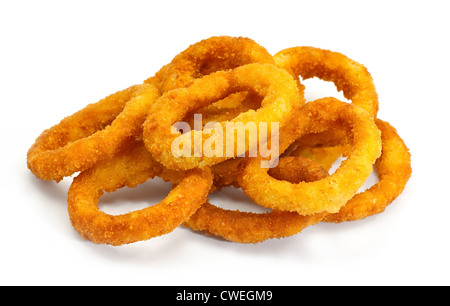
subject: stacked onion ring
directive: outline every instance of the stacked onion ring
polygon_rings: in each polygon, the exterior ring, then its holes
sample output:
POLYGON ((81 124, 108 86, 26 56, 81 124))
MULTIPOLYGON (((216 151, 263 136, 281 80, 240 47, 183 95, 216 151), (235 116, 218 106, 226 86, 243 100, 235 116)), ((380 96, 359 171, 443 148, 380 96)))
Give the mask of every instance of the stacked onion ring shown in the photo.
MULTIPOLYGON (((38 179, 57 181, 76 174, 68 193, 68 213, 73 226, 83 237, 92 241, 116 246, 145 240, 171 232, 180 225, 227 240, 242 243, 258 243, 268 239, 292 236, 321 221, 337 223, 362 219, 380 213, 402 193, 411 175, 411 158, 408 148, 393 126, 378 118, 379 102, 372 77, 364 66, 340 53, 313 47, 296 47, 283 50, 273 55, 250 38, 219 36, 203 40, 190 46, 141 84, 131 86, 84 108, 43 132, 27 152, 27 166, 38 179), (196 131, 173 133, 173 124, 185 120, 191 127, 196 114, 202 114, 202 126, 213 121, 224 128, 231 122, 276 122, 279 126, 278 144, 266 138, 266 145, 278 145, 275 168, 262 167, 262 162, 270 159, 258 151, 254 157, 249 153, 250 147, 246 145, 244 154, 225 156, 175 156, 170 149, 175 137, 195 138, 196 131), (156 205, 121 215, 111 215, 99 210, 97 203, 104 192, 113 192, 122 187, 132 188, 158 176, 174 185, 165 199, 156 205), (270 210, 264 214, 223 209, 208 202, 208 195, 228 186, 241 189, 252 201, 270 210), (304 100, 304 86, 300 81, 313 77, 333 82, 351 103, 328 97, 309 102, 304 100), (380 180, 367 190, 360 190, 373 170, 380 180), (344 159, 332 174, 329 169, 341 155, 344 159)), ((202 135, 200 143, 206 142, 202 135)))

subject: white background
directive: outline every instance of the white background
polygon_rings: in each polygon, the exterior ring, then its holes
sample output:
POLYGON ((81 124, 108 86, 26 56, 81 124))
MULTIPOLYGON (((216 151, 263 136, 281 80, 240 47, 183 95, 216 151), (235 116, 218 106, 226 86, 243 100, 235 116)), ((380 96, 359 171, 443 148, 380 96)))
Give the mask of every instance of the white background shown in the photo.
MULTIPOLYGON (((0 5, 1 170, 0 175, 1 200, 0 221, 0 285, 323 285, 449 285, 450 268, 448 172, 449 75, 450 67, 449 28, 447 1, 162 1, 58 1, 2 1, 0 5), (143 81, 191 44, 215 35, 245 36, 255 40, 273 54, 282 49, 295 46, 312 46, 338 51, 365 65, 373 76, 380 100, 379 117, 395 126, 412 152, 413 175, 401 196, 382 214, 361 221, 343 224, 318 224, 293 237, 251 245, 236 244, 194 233, 182 227, 165 236, 121 247, 98 245, 82 239, 70 224, 66 206, 66 197, 71 178, 59 184, 37 180, 26 168, 26 152, 39 134, 66 116, 114 92, 143 81)), ((142 208, 163 198, 170 186, 156 181, 135 190, 125 190, 101 199, 101 209, 125 211, 142 208)), ((307 83, 307 99, 330 95, 342 96, 327 83, 307 83)), ((233 198, 245 203, 245 197, 231 189, 212 198, 225 207, 233 198)))

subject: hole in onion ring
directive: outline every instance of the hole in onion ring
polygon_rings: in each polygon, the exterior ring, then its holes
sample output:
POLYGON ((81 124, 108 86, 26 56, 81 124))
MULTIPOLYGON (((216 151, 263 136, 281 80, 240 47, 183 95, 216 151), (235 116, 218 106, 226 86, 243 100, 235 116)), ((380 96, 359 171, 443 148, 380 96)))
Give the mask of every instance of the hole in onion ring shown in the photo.
POLYGON ((215 191, 208 196, 210 203, 214 203, 215 206, 225 209, 234 211, 238 210, 243 212, 262 213, 270 212, 272 210, 258 205, 249 198, 249 197, 244 194, 240 188, 236 188, 232 186, 222 188, 220 191, 215 191))
POLYGON ((125 187, 119 189, 113 192, 106 192, 100 199, 98 203, 99 210, 111 215, 118 215, 141 209, 158 204, 160 202, 165 198, 172 188, 172 184, 168 182, 164 182, 161 178, 157 177, 148 181, 133 188, 125 187))
POLYGON ((345 98, 342 91, 337 91, 336 87, 333 82, 325 81, 315 77, 303 80, 301 80, 301 84, 305 85, 305 99, 307 102, 316 100, 321 98, 328 97, 333 97, 345 102, 351 103, 351 101, 345 98))
MULTIPOLYGON (((357 193, 363 192, 368 189, 370 188, 374 185, 379 182, 379 178, 376 170, 374 166, 372 172, 369 176, 366 181, 360 188, 357 193)), ((347 159, 347 157, 340 156, 336 161, 335 161, 329 171, 330 175, 334 173, 339 167, 343 161, 347 159)))
POLYGON ((364 192, 365 191, 369 189, 380 181, 379 177, 375 168, 374 166, 372 172, 363 185, 358 191, 358 193, 364 192))
POLYGON ((348 158, 341 155, 332 165, 328 172, 329 172, 330 175, 334 173, 339 167, 343 161, 347 159, 348 158))

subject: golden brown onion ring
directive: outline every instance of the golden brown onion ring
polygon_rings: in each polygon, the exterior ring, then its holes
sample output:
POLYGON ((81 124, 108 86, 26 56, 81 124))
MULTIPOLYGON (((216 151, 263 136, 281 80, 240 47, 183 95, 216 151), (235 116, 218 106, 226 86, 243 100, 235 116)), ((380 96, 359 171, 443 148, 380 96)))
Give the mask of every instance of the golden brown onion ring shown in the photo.
MULTIPOLYGON (((299 233, 305 228, 321 221, 326 214, 325 212, 307 216, 302 216, 295 212, 290 212, 275 210, 265 213, 257 213, 227 210, 214 206, 207 201, 184 225, 194 230, 204 232, 210 235, 219 236, 230 241, 242 243, 257 243, 274 238, 282 238, 294 235, 299 233)), ((278 179, 292 179, 292 182, 307 181, 315 181, 326 177, 328 174, 321 166, 304 157, 299 156, 297 157, 287 157, 281 158, 277 167, 270 169, 269 173, 274 177, 278 179)))
POLYGON ((185 87, 189 86, 194 80, 218 71, 233 69, 243 65, 254 63, 269 64, 275 64, 274 60, 270 53, 264 48, 251 39, 242 37, 218 36, 205 39, 190 46, 187 49, 175 56, 171 62, 163 67, 152 77, 146 80, 145 83, 155 84, 160 90, 161 94, 173 89, 185 87))
MULTIPOLYGON (((185 156, 175 157, 172 152, 172 143, 182 133, 172 134, 172 126, 177 122, 183 119, 188 112, 204 107, 233 93, 243 91, 251 91, 263 97, 260 108, 256 111, 251 110, 240 114, 229 122, 253 123, 257 126, 259 122, 278 123, 280 129, 287 124, 299 106, 301 99, 294 79, 285 71, 269 64, 248 64, 231 70, 216 72, 195 81, 187 88, 174 89, 166 93, 154 103, 144 124, 144 130, 143 134, 146 147, 161 164, 170 169, 183 170, 214 165, 233 156, 194 156, 185 156)), ((190 141, 194 138, 192 131, 183 135, 190 141)), ((226 136, 226 122, 219 122, 226 136)), ((205 140, 204 135, 199 136, 204 138, 201 143, 202 147, 205 140)), ((246 153, 248 149, 248 143, 246 143, 246 153)), ((236 145, 237 137, 234 143, 236 145)))
POLYGON ((383 212, 388 205, 394 201, 402 192, 411 175, 411 159, 409 150, 397 132, 396 129, 387 122, 377 119, 376 124, 381 131, 382 145, 382 153, 375 163, 375 170, 379 178, 378 182, 370 188, 357 194, 351 199, 336 213, 327 215, 323 221, 337 223, 357 220, 383 212))
POLYGON ((136 211, 120 215, 110 215, 99 210, 97 204, 104 191, 111 192, 123 187, 134 187, 157 175, 162 169, 145 148, 142 142, 137 142, 132 144, 125 150, 109 160, 104 161, 75 177, 69 189, 68 202, 68 212, 73 226, 85 239, 89 239, 95 243, 101 243, 113 245, 120 245, 145 240, 171 232, 190 217, 205 201, 212 184, 212 175, 209 169, 196 169, 184 172, 185 176, 177 186, 173 188, 166 198, 158 204, 136 211))
MULTIPOLYGON (((173 58, 171 62, 163 67, 152 77, 146 80, 145 83, 153 84, 159 88, 161 94, 171 90, 190 86, 194 80, 198 79, 218 71, 224 71, 236 68, 245 65, 254 63, 275 65, 275 62, 271 54, 263 47, 251 39, 243 37, 219 36, 214 36, 193 44, 173 58)), ((202 114, 204 123, 212 121, 218 122, 232 119, 241 113, 251 109, 255 110, 260 107, 261 100, 253 95, 246 92, 238 92, 223 99, 204 108, 195 110, 195 114, 202 114)), ((302 97, 304 92, 304 87, 297 79, 297 85, 302 97)), ((193 118, 192 114, 187 114, 183 121, 187 122, 191 122, 193 118)))
POLYGON ((88 105, 83 109, 64 119, 59 123, 41 134, 29 150, 27 156, 27 163, 30 170, 38 177, 45 180, 54 180, 59 181, 65 177, 90 168, 100 161, 108 158, 120 151, 124 144, 135 139, 141 133, 143 124, 150 106, 159 96, 158 90, 152 85, 144 84, 132 86, 109 96, 96 103, 88 105))
POLYGON ((319 181, 308 183, 302 182, 295 184, 284 181, 279 181, 269 176, 266 169, 260 167, 260 158, 248 159, 242 171, 238 177, 239 184, 245 193, 259 205, 269 208, 298 212, 302 215, 306 215, 324 212, 335 213, 351 198, 355 195, 372 171, 372 165, 381 154, 381 139, 379 130, 368 113, 361 108, 332 98, 324 98, 305 104, 297 115, 296 120, 280 132, 280 148, 286 148, 295 140, 308 133, 319 133, 328 129, 329 125, 335 122, 340 122, 350 133, 352 137, 352 147, 348 157, 333 174, 319 181))
MULTIPOLYGON (((388 123, 377 118, 375 122, 381 131, 382 147, 382 152, 380 157, 376 161, 374 165, 374 171, 378 174, 379 181, 369 189, 358 193, 345 204, 337 213, 329 214, 322 221, 338 223, 346 221, 353 221, 362 219, 383 212, 388 205, 393 202, 404 189, 407 182, 411 175, 411 160, 409 150, 397 132, 395 128, 388 123)), ((318 147, 302 147, 301 141, 295 141, 300 144, 289 156, 303 156, 309 158, 320 165, 325 169, 329 169, 339 156, 347 156, 350 148, 347 142, 341 145, 318 147)), ((290 169, 295 179, 295 174, 298 169, 292 163, 290 169)), ((292 178, 288 175, 278 175, 280 179, 292 178)))
POLYGON ((279 67, 285 69, 295 77, 300 76, 305 79, 316 77, 326 81, 332 81, 336 86, 339 91, 343 91, 344 96, 355 104, 366 110, 375 119, 377 115, 379 104, 378 97, 373 80, 370 74, 364 66, 357 62, 340 53, 313 47, 293 47, 281 51, 274 55, 274 60, 279 67))

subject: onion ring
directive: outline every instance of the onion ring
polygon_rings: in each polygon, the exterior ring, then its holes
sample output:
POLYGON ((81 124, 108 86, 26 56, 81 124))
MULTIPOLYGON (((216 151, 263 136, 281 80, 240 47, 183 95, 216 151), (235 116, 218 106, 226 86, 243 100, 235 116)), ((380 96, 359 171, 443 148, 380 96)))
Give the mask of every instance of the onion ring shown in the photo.
POLYGON ((382 145, 382 153, 375 163, 374 168, 378 175, 379 181, 369 189, 357 194, 351 199, 336 213, 327 215, 323 221, 338 223, 346 221, 352 221, 359 220, 372 215, 378 214, 384 211, 386 207, 396 199, 404 189, 406 184, 410 177, 412 172, 411 165, 411 159, 409 150, 398 134, 395 128, 387 122, 377 119, 376 124, 381 131, 382 145))
POLYGON ((111 192, 125 186, 134 187, 157 175, 161 170, 161 166, 154 160, 140 141, 131 145, 125 150, 109 160, 103 161, 92 168, 79 174, 73 181, 70 187, 68 197, 68 212, 73 226, 85 239, 89 239, 93 242, 114 245, 120 245, 145 240, 168 233, 188 219, 205 201, 212 184, 212 175, 208 167, 202 170, 196 169, 185 172, 185 176, 177 186, 173 188, 167 197, 158 204, 136 211, 120 215, 109 215, 99 210, 97 204, 104 191, 111 192))
MULTIPOLYGON (((258 243, 268 239, 288 237, 300 233, 304 228, 319 223, 327 213, 320 213, 307 216, 302 216, 295 212, 291 212, 276 210, 265 213, 257 213, 227 210, 214 206, 208 202, 203 205, 196 212, 184 225, 196 231, 201 231, 207 234, 221 237, 229 241, 244 243, 258 243)), ((315 181, 326 177, 328 174, 321 166, 304 157, 299 156, 297 157, 285 157, 281 158, 277 167, 270 169, 269 173, 276 178, 294 180, 291 182, 306 181, 315 181)))
MULTIPOLYGON (((170 169, 185 170, 200 167, 210 166, 231 158, 227 156, 201 156, 175 157, 170 150, 174 140, 182 134, 172 134, 172 126, 178 121, 183 119, 187 113, 199 108, 204 107, 235 92, 246 91, 252 91, 263 97, 260 108, 256 111, 249 111, 240 114, 230 121, 243 123, 278 122, 280 129, 286 124, 300 105, 301 99, 296 84, 291 76, 285 71, 269 64, 250 64, 226 71, 220 71, 196 80, 189 87, 172 90, 163 95, 154 103, 144 124, 143 134, 146 147, 161 164, 170 169)), ((193 132, 184 134, 190 141, 193 137, 193 132)), ((226 132, 226 122, 220 122, 222 129, 226 132)))
MULTIPOLYGON (((153 84, 159 88, 161 94, 165 93, 171 90, 190 86, 195 80, 218 71, 224 71, 248 64, 256 63, 263 64, 275 64, 273 57, 266 49, 251 39, 245 37, 215 36, 203 40, 192 45, 174 57, 171 62, 163 67, 152 77, 143 82, 153 84)), ((232 119, 241 113, 251 109, 255 110, 260 107, 261 100, 246 92, 238 92, 227 97, 202 109, 196 109, 195 114, 202 114, 204 123, 212 121, 218 122, 232 119)), ((297 80, 297 86, 303 97, 304 86, 297 80)), ((182 121, 189 122, 193 120, 192 114, 187 114, 186 118, 182 121)))
POLYGON ((285 181, 279 181, 269 176, 266 169, 260 167, 260 158, 248 159, 238 178, 239 184, 245 193, 258 204, 265 207, 289 211, 295 211, 302 215, 308 215, 321 212, 335 213, 351 198, 355 195, 372 171, 372 165, 381 153, 381 138, 379 130, 368 113, 361 108, 332 98, 324 98, 305 104, 301 109, 294 122, 279 132, 287 136, 280 139, 280 148, 286 148, 293 142, 292 138, 297 139, 305 133, 317 133, 326 130, 330 123, 340 122, 348 129, 352 136, 352 148, 348 157, 333 174, 322 180, 310 183, 301 182, 295 185, 285 181))
POLYGON ((28 168, 38 177, 45 180, 54 180, 58 181, 79 171, 85 170, 93 166, 99 161, 109 158, 119 151, 126 142, 133 140, 141 133, 141 127, 146 117, 149 107, 159 96, 158 90, 153 85, 144 84, 133 86, 113 94, 93 104, 88 105, 83 109, 64 119, 58 124, 43 132, 28 151, 27 158, 28 168))
MULTIPOLYGON (((339 223, 347 221, 356 221, 383 212, 387 206, 395 200, 401 193, 404 189, 411 175, 411 159, 409 150, 397 132, 395 128, 388 123, 377 118, 375 122, 381 132, 382 148, 381 156, 377 159, 374 165, 374 171, 378 174, 379 181, 369 189, 358 193, 347 202, 337 213, 329 214, 324 218, 323 222, 330 222, 339 223)), ((349 151, 348 144, 326 147, 298 147, 290 153, 290 156, 303 156, 309 158, 320 165, 325 169, 329 169, 339 155, 347 156, 349 151)), ((296 177, 296 172, 302 169, 292 164, 289 170, 292 174, 279 174, 278 178, 292 180, 296 177)), ((295 143, 301 143, 300 140, 295 143)))
POLYGON ((352 103, 361 107, 370 113, 375 120, 379 106, 378 97, 373 80, 366 67, 355 61, 340 53, 313 47, 294 47, 280 51, 273 56, 276 63, 279 67, 285 69, 295 77, 301 76, 304 79, 316 77, 326 81, 332 81, 336 86, 339 91, 343 91, 344 97, 352 101, 352 103))
POLYGON ((174 89, 186 87, 190 85, 194 80, 218 71, 233 69, 243 65, 254 63, 269 64, 275 64, 274 60, 270 53, 264 48, 251 39, 242 37, 217 36, 205 39, 190 46, 185 50, 173 58, 173 60, 158 71, 154 76, 143 82, 157 85, 161 94, 174 89))
MULTIPOLYGON (((382 134, 382 154, 375 163, 375 168, 380 176, 380 181, 370 189, 356 195, 343 206, 337 214, 317 214, 309 216, 302 216, 295 213, 275 210, 269 213, 259 214, 221 209, 207 202, 183 225, 197 231, 202 231, 210 235, 219 236, 227 240, 242 243, 257 243, 269 239, 287 237, 298 233, 308 226, 321 222, 338 222, 358 220, 374 214, 381 213, 387 205, 393 201, 403 190, 411 174, 410 155, 407 148, 392 126, 381 120, 377 119, 376 123, 382 134)), ((300 155, 281 158, 277 167, 269 170, 269 174, 276 179, 288 181, 292 183, 304 182, 312 182, 327 177, 328 173, 308 158, 304 158, 300 155)), ((319 162, 325 156, 325 165, 330 165, 329 158, 322 154, 331 152, 332 157, 346 150, 341 146, 319 148, 300 152, 310 152, 319 162)))

